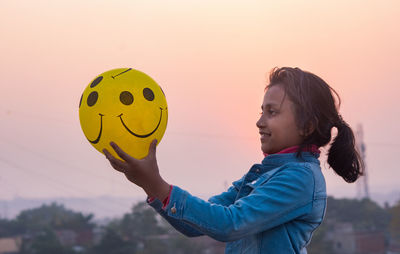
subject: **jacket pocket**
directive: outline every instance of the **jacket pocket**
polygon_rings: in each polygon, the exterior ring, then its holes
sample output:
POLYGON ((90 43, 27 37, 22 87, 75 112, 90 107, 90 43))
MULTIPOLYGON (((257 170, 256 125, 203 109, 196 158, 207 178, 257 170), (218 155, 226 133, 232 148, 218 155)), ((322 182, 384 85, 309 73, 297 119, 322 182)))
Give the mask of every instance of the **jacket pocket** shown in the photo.
POLYGON ((276 168, 265 173, 258 178, 252 181, 253 182, 246 183, 246 187, 247 185, 251 190, 250 192, 257 188, 258 186, 262 185, 270 180, 273 175, 282 168, 280 167, 278 168, 276 168))

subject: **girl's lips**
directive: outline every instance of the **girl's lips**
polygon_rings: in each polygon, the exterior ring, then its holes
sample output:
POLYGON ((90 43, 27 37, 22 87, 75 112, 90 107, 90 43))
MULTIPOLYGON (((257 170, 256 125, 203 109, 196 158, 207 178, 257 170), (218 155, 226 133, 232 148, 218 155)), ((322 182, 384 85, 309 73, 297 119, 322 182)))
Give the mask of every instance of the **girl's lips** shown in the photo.
POLYGON ((271 134, 263 133, 259 133, 261 134, 260 139, 261 141, 265 141, 267 139, 271 136, 271 134))

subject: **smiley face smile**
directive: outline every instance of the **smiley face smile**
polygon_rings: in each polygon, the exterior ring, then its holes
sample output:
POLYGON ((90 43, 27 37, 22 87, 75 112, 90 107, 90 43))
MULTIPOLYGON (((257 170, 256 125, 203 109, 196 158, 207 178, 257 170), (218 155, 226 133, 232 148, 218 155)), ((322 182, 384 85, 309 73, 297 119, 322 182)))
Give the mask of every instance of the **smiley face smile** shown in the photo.
MULTIPOLYGON (((159 128, 162 118, 162 110, 163 110, 160 106, 160 117, 157 125, 154 130, 147 134, 140 135, 130 130, 128 126, 125 124, 122 118, 123 113, 122 113, 116 117, 119 117, 120 119, 122 124, 129 133, 139 138, 145 138, 150 136, 159 128)), ((102 133, 103 127, 102 120, 103 114, 99 113, 100 117, 100 130, 97 138, 94 140, 93 141, 89 139, 87 140, 93 144, 97 144, 100 140, 102 133)))
POLYGON ((160 125, 162 118, 162 110, 163 110, 160 106, 160 116, 159 121, 157 125, 154 130, 147 134, 141 135, 134 132, 130 130, 124 122, 122 118, 122 112, 121 114, 116 117, 119 117, 121 121, 121 122, 127 131, 131 134, 137 137, 141 138, 145 138, 150 136, 157 130, 160 125))
POLYGON ((103 127, 102 122, 102 118, 104 115, 100 113, 99 114, 101 118, 100 119, 100 129, 98 137, 94 140, 92 141, 88 139, 88 141, 92 143, 93 144, 97 144, 99 142, 102 132, 103 127))

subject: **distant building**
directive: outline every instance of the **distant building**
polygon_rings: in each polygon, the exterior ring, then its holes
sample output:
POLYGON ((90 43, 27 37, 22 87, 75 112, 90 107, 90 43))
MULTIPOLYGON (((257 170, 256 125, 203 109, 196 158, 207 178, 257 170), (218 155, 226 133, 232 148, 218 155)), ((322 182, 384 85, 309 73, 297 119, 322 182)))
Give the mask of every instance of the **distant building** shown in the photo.
POLYGON ((388 249, 386 253, 387 254, 400 254, 400 244, 391 244, 388 248, 388 249))
POLYGON ((13 237, 8 238, 0 238, 0 254, 15 254, 19 253, 19 246, 21 246, 21 237, 13 237))
POLYGON ((386 254, 385 236, 383 232, 355 232, 351 223, 335 223, 332 231, 328 233, 327 240, 332 241, 333 245, 333 251, 338 254, 386 254))
POLYGON ((84 246, 89 246, 93 244, 94 239, 94 235, 92 230, 88 229, 86 230, 84 230, 77 232, 77 236, 75 244, 77 245, 84 246))
POLYGON ((93 240, 94 238, 92 230, 85 230, 77 232, 67 229, 62 229, 60 230, 56 230, 55 233, 61 245, 64 246, 72 247, 75 251, 76 252, 83 252, 85 248, 93 244, 93 240))
MULTIPOLYGON (((225 252, 225 244, 226 243, 217 241, 207 236, 198 236, 200 237, 185 238, 189 241, 197 246, 201 246, 202 250, 201 251, 202 254, 224 254, 225 252)), ((171 237, 176 237, 174 236, 181 234, 176 232, 171 232, 173 233, 169 233, 160 235, 147 236, 146 239, 156 239, 160 241, 162 241, 167 244, 170 241, 171 237)), ((140 249, 144 247, 144 245, 139 244, 138 248, 140 249)))
POLYGON ((60 230, 56 230, 55 233, 59 241, 62 246, 74 246, 77 240, 77 235, 73 230, 69 230, 64 229, 60 230))
POLYGON ((100 226, 96 226, 92 231, 92 238, 93 236, 92 242, 93 240, 92 244, 94 245, 98 245, 101 241, 104 236, 106 231, 105 231, 104 227, 100 226))
POLYGON ((385 254, 386 247, 385 244, 385 237, 384 232, 356 232, 355 234, 354 232, 354 237, 356 244, 356 253, 369 254, 385 254))

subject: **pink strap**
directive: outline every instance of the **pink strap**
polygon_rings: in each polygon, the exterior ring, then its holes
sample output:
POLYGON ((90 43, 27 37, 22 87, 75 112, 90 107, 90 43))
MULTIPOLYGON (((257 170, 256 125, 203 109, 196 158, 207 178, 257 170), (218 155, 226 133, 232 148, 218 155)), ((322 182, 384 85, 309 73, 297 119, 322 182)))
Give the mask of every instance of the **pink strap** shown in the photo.
MULTIPOLYGON (((170 197, 173 187, 173 185, 170 185, 169 193, 167 197, 163 200, 163 207, 161 208, 165 209, 165 208, 169 203, 170 197)), ((154 201, 155 199, 155 197, 148 197, 148 202, 150 203, 154 201)))
MULTIPOLYGON (((291 146, 293 147, 285 148, 279 152, 273 154, 277 154, 292 153, 297 152, 299 146, 291 146)), ((316 145, 311 145, 311 148, 307 148, 303 150, 303 151, 315 153, 320 153, 320 151, 316 145)), ((264 153, 264 156, 268 156, 269 154, 264 153)))
POLYGON ((170 185, 169 193, 167 197, 165 198, 163 202, 163 206, 162 209, 165 209, 166 207, 169 203, 171 194, 173 187, 173 185, 170 185))

